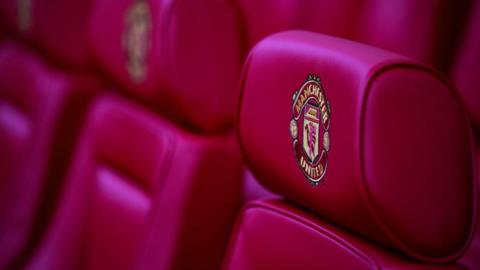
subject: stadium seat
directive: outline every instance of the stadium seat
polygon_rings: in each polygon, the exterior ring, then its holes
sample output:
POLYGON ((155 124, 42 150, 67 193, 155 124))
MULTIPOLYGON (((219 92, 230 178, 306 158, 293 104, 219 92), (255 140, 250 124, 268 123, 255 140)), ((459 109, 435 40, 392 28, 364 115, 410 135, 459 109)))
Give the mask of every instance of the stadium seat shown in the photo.
POLYGON ((4 41, 0 48, 0 119, 0 176, 1 180, 0 194, 0 265, 2 269, 31 250, 47 223, 49 215, 49 206, 55 205, 58 186, 68 162, 83 115, 89 102, 95 94, 97 87, 94 79, 69 75, 53 70, 39 58, 20 44, 10 41, 4 41))
MULTIPOLYGON (((381 250, 395 250, 394 254, 407 257, 394 264, 394 269, 415 269, 406 262, 411 259, 421 261, 419 269, 429 263, 431 269, 447 267, 464 253, 472 237, 475 218, 476 189, 473 138, 466 113, 454 88, 438 73, 403 56, 347 40, 301 31, 293 31, 274 35, 261 41, 251 52, 244 67, 241 102, 237 124, 240 143, 247 163, 259 181, 270 190, 307 209, 324 219, 367 239, 381 250)), ((385 269, 392 267, 381 255, 367 255, 361 260, 351 252, 340 252, 350 245, 364 253, 376 252, 341 235, 337 248, 325 248, 325 235, 337 235, 336 231, 315 221, 303 222, 326 231, 319 235, 298 222, 295 210, 280 206, 282 214, 264 210, 255 203, 251 207, 247 207, 237 224, 225 265, 226 269, 261 269, 265 262, 271 262, 271 256, 280 257, 279 266, 287 268, 295 263, 320 268, 338 264, 340 269, 376 268, 385 269), (279 245, 269 250, 250 248, 249 241, 262 234, 271 222, 278 225, 265 236, 272 239, 288 238, 288 246, 279 245), (299 230, 304 230, 301 239, 310 239, 316 234, 317 241, 305 241, 294 245, 299 230), (308 256, 316 246, 323 255, 316 260, 308 256), (304 264, 296 257, 309 259, 304 264)), ((271 242, 261 246, 268 248, 271 242)))
MULTIPOLYGON (((88 108, 89 120, 81 129, 82 135, 77 151, 67 177, 55 184, 60 196, 48 211, 54 219, 50 224, 48 218, 43 218, 48 234, 35 233, 37 248, 31 248, 17 261, 19 265, 27 262, 29 268, 70 268, 82 261, 87 269, 146 267, 169 269, 214 268, 221 262, 239 204, 241 164, 232 129, 236 95, 236 84, 241 62, 237 29, 238 25, 233 6, 229 1, 82 1, 76 2, 36 0, 26 3, 29 7, 23 7, 20 2, 2 1, 2 10, 14 33, 59 67, 74 73, 82 71, 92 63, 96 78, 110 85, 114 93, 96 100, 94 108, 88 108), (131 215, 141 215, 139 221, 102 238, 112 219, 120 222, 131 215), (17 16, 26 11, 31 24, 25 30, 19 29, 17 16), (98 158, 113 159, 113 165, 96 174, 98 158), (145 202, 148 206, 144 212, 129 209, 130 200, 145 202), (67 249, 63 240, 82 246, 95 247, 91 251, 67 249), (150 146, 155 154, 175 156, 157 160, 154 154, 150 163, 144 164, 150 146), (92 204, 100 209, 86 219, 81 211, 89 211, 92 204), (145 242, 137 247, 129 246, 141 234, 145 242), (79 187, 83 192, 76 191, 79 196, 70 196, 70 186, 79 187), (134 121, 138 133, 125 132, 134 121), (117 251, 123 254, 124 261, 117 261, 113 256, 117 251), (109 195, 123 191, 122 196, 112 201, 109 195), (111 119, 113 111, 129 117, 111 119), (115 212, 110 220, 102 217, 111 210, 115 212), (141 179, 139 183, 131 185, 129 177, 141 179), (118 175, 128 180, 110 182, 118 175), (131 253, 143 253, 145 258, 138 259, 131 253), (159 170, 170 171, 168 176, 157 174, 159 170), (130 142, 131 136, 138 136, 138 142, 130 142), (163 123, 168 116, 175 124, 163 123), (86 233, 92 237, 76 239, 86 233), (164 144, 174 149, 166 152, 164 144), (125 99, 117 98, 117 94, 123 94, 125 99), (117 125, 108 125, 109 121, 114 121, 117 125), (101 136, 102 143, 94 143, 101 136), (81 207, 78 212, 67 212, 81 207), (64 220, 66 214, 72 222, 64 220), (106 73, 110 80, 103 80, 106 73), (84 182, 91 175, 91 182, 84 182), (132 144, 140 148, 132 150, 132 144), (163 255, 158 257, 159 248, 163 255), (35 251, 33 259, 28 258, 35 251)), ((75 125, 75 135, 81 128, 75 125)), ((52 162, 51 167, 60 166, 52 162)))
POLYGON ((2 21, 13 35, 19 37, 34 47, 45 53, 43 56, 56 63, 59 67, 84 71, 91 69, 91 64, 90 51, 87 42, 88 24, 93 5, 97 1, 91 0, 75 1, 53 0, 2 0, 0 3, 0 16, 2 21))
POLYGON ((102 96, 89 111, 88 121, 83 127, 73 162, 64 181, 51 223, 32 259, 27 261, 27 268, 36 269, 52 268, 63 269, 79 266, 86 269, 159 269, 211 269, 220 266, 240 201, 240 178, 243 169, 232 131, 236 81, 240 67, 239 43, 235 38, 237 25, 231 4, 227 1, 102 1, 94 2, 89 16, 87 40, 99 77, 108 75, 115 93, 102 96), (200 32, 191 32, 192 26, 198 27, 200 32), (165 116, 170 117, 172 124, 164 121, 165 116), (112 230, 110 226, 117 226, 118 230, 112 230), (210 73, 219 76, 212 79, 210 73), (171 42, 173 47, 164 47, 171 42), (199 131, 211 133, 195 134, 199 131))
POLYGON ((97 100, 90 113, 82 134, 66 183, 55 219, 35 257, 26 269, 105 269, 217 269, 222 260, 235 216, 238 210, 241 167, 239 152, 232 137, 204 137, 191 134, 173 126, 130 102, 111 95, 106 95, 97 100))
POLYGON ((240 27, 235 8, 231 0, 198 0, 176 1, 146 0, 142 1, 130 0, 98 0, 91 18, 90 41, 97 65, 109 75, 130 96, 165 116, 186 126, 191 130, 204 133, 227 133, 232 129, 236 100, 236 85, 243 60, 239 32, 240 27))
MULTIPOLYGON (((269 35, 282 31, 295 29, 311 31, 348 39, 371 45, 404 55, 443 71, 448 71, 453 58, 453 54, 465 14, 469 7, 467 2, 453 2, 432 0, 419 2, 412 0, 401 1, 365 0, 358 1, 288 0, 237 0, 238 8, 243 27, 241 32, 246 48, 250 49, 258 42, 269 35)), ((252 177, 245 177, 245 194, 256 194, 266 197, 270 196, 259 185, 250 185, 252 177)))

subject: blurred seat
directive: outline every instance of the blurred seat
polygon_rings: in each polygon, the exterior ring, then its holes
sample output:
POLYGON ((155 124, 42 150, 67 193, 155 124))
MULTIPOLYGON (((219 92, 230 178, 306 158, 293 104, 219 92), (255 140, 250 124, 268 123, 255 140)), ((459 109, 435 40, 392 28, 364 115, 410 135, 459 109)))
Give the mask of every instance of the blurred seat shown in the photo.
POLYGON ((204 133, 228 133, 232 128, 237 94, 235 90, 242 63, 241 46, 239 36, 240 26, 234 4, 228 0, 199 0, 173 1, 151 0, 101 0, 96 2, 91 21, 90 40, 96 63, 132 98, 178 123, 183 125, 194 131, 204 133))
POLYGON ((85 71, 91 69, 90 60, 90 53, 87 42, 87 36, 88 24, 93 6, 96 1, 92 0, 76 1, 53 0, 1 0, 0 7, 1 21, 5 24, 13 35, 27 42, 32 46, 43 52, 43 56, 56 63, 58 67, 85 71))
POLYGON ((50 206, 54 205, 58 186, 65 170, 86 107, 96 92, 95 82, 90 78, 69 75, 53 70, 35 55, 17 43, 10 41, 4 41, 0 48, 0 120, 0 176, 1 180, 0 194, 0 268, 5 269, 7 265, 31 251, 48 221, 50 206))
POLYGON ((0 232, 0 268, 15 268, 23 264, 35 249, 49 223, 52 212, 55 208, 57 196, 77 138, 83 118, 91 101, 100 88, 95 77, 89 75, 89 52, 85 42, 88 18, 93 1, 62 1, 24 0, 14 1, 0 1, 0 18, 10 38, 15 38, 15 42, 9 41, 2 45, 1 51, 2 116, 3 124, 0 133, 2 162, 0 169, 2 180, 0 214, 1 225, 0 232))
POLYGON ((145 110, 117 97, 108 95, 98 99, 90 112, 70 170, 55 219, 35 257, 27 268, 34 269, 214 269, 219 267, 226 247, 233 221, 238 210, 239 178, 241 170, 239 153, 231 137, 204 137, 194 135, 176 128, 145 110))
MULTIPOLYGON (((475 134, 475 138, 477 162, 477 181, 480 181, 480 85, 480 79, 477 71, 480 66, 480 52, 478 49, 480 46, 480 1, 475 1, 468 17, 467 24, 457 51, 456 60, 452 67, 450 75, 458 88, 461 96, 462 96, 471 120, 472 128, 475 134)), ((480 269, 480 227, 477 221, 476 235, 469 249, 461 261, 472 269, 480 269)), ((480 201, 477 209, 480 211, 480 201)))
POLYGON ((351 41, 308 32, 294 31, 273 35, 263 40, 252 50, 244 68, 238 126, 239 138, 246 161, 259 181, 271 191, 311 211, 320 217, 363 237, 365 242, 371 241, 376 247, 360 244, 346 236, 337 237, 337 230, 314 220, 298 221, 297 212, 283 205, 272 207, 270 203, 255 203, 244 211, 238 223, 225 264, 225 269, 260 269, 269 263, 285 270, 296 264, 304 267, 325 268, 337 264, 339 269, 411 269, 427 267, 431 269, 457 269, 461 266, 447 264, 456 260, 464 253, 472 237, 474 227, 476 188, 472 134, 467 116, 455 91, 439 74, 403 56, 351 41), (261 243, 265 234, 265 241, 284 237, 288 245, 261 243), (312 139, 308 125, 319 122, 312 139), (394 250, 394 260, 378 250, 394 250), (252 248, 251 239, 258 239, 261 248, 252 248), (316 247, 321 256, 312 258, 312 251, 316 247), (278 262, 271 262, 273 257, 282 258, 278 262), (412 259, 422 263, 411 265, 412 259), (273 108, 264 104, 276 104, 273 108))
POLYGON ((102 0, 95 2, 91 10, 87 39, 99 77, 107 75, 114 93, 102 96, 89 111, 89 118, 82 130, 81 138, 58 202, 52 223, 33 259, 28 262, 28 268, 79 269, 216 269, 221 263, 239 205, 241 162, 232 131, 236 81, 240 67, 235 13, 229 1, 116 1, 102 0))
POLYGON ((478 48, 480 45, 480 2, 476 0, 476 4, 472 8, 465 28, 464 35, 460 41, 457 50, 455 63, 452 67, 450 76, 455 84, 456 84, 468 110, 474 130, 477 136, 477 143, 480 139, 480 78, 477 74, 476 70, 480 65, 480 52, 478 48))

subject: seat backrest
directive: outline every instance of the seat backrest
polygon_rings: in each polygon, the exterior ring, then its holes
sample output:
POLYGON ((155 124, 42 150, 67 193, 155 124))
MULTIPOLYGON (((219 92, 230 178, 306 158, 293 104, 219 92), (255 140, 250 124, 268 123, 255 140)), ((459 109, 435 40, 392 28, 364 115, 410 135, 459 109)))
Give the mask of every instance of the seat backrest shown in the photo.
POLYGON ((196 131, 209 132, 227 132, 232 126, 236 95, 236 85, 241 66, 240 43, 238 36, 240 26, 232 2, 227 0, 199 0, 177 1, 155 0, 125 0, 119 1, 103 0, 97 2, 91 19, 90 40, 97 64, 125 89, 126 93, 154 109, 196 131))
POLYGON ((27 41, 35 47, 37 47, 46 53, 52 60, 65 67, 84 70, 89 68, 90 54, 87 44, 87 33, 89 17, 91 13, 95 1, 91 0, 79 1, 47 0, 5 0, 0 2, 0 12, 3 21, 15 35, 27 41))
POLYGON ((296 31, 273 35, 260 42, 252 51, 245 66, 237 124, 240 143, 248 164, 259 181, 269 189, 329 220, 383 245, 388 246, 418 260, 437 263, 455 260, 464 252, 472 236, 475 213, 476 183, 474 179, 473 139, 466 113, 454 88, 439 74, 402 56, 354 42, 313 33, 296 31))
POLYGON ((465 14, 469 7, 468 1, 457 3, 432 0, 419 2, 414 0, 390 2, 381 0, 335 1, 301 0, 303 1, 287 0, 276 1, 268 0, 237 0, 240 12, 244 20, 247 46, 251 47, 267 35, 282 31, 296 29, 306 30, 354 40, 402 54, 422 62, 444 70, 448 68, 456 41, 455 37, 461 27, 465 14))
POLYGON ((223 137, 205 138, 188 134, 135 105, 117 97, 107 95, 98 99, 90 112, 60 199, 57 214, 36 255, 27 268, 71 269, 79 265, 87 269, 215 269, 221 262, 239 202, 238 193, 241 169, 239 153, 233 140, 223 137))
POLYGON ((1 217, 0 268, 4 268, 34 243, 35 239, 43 228, 48 212, 43 212, 45 198, 50 202, 54 201, 57 181, 61 179, 68 160, 70 150, 73 146, 86 105, 96 92, 94 84, 89 78, 85 80, 54 71, 40 59, 17 43, 5 41, 0 48, 0 117, 0 157, 1 197, 0 201, 1 217))

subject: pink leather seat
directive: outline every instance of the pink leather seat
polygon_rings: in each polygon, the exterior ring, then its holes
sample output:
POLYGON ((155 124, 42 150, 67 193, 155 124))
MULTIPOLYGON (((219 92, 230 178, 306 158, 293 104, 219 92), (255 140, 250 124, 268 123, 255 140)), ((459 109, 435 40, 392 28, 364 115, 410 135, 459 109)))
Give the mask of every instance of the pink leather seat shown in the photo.
POLYGON ((240 41, 238 32, 240 27, 233 3, 228 0, 216 0, 200 1, 196 0, 178 1, 147 0, 143 1, 127 0, 102 0, 96 2, 91 21, 90 40, 96 62, 116 82, 125 89, 126 93, 176 122, 181 122, 192 130, 211 133, 225 133, 231 129, 236 101, 236 85, 242 62, 240 41))
POLYGON ((48 220, 50 214, 49 207, 55 204, 58 185, 63 176, 65 167, 68 163, 70 150, 73 146, 86 105, 95 93, 96 85, 91 79, 67 75, 53 70, 40 59, 20 45, 10 41, 5 41, 0 48, 0 119, 0 195, 0 268, 5 269, 7 265, 14 264, 30 253, 48 220))
POLYGON ((53 221, 34 257, 28 264, 28 268, 39 269, 49 268, 60 269, 80 268, 84 269, 200 269, 215 269, 221 263, 239 205, 241 162, 232 131, 236 80, 240 66, 235 18, 229 1, 102 1, 95 2, 90 21, 89 41, 96 63, 118 85, 111 87, 129 97, 124 99, 111 95, 100 97, 90 111, 77 151, 59 200, 53 221), (198 32, 192 32, 192 27, 198 27, 198 32), (166 123, 167 116, 174 122, 166 123))
POLYGON ((47 55, 49 59, 64 67, 85 70, 89 68, 90 54, 87 42, 87 37, 88 23, 93 5, 96 2, 92 0, 76 1, 52 0, 2 0, 0 3, 0 13, 3 21, 15 35, 27 41, 35 47, 37 47, 47 55))
MULTIPOLYGON (((241 103, 237 122, 239 138, 245 158, 256 177, 270 190, 312 211, 320 217, 352 231, 346 234, 314 218, 298 218, 300 210, 275 203, 255 203, 245 209, 237 224, 236 234, 233 238, 225 264, 225 269, 260 269, 275 258, 282 258, 274 265, 283 270, 295 265, 323 268, 335 264, 342 269, 409 269, 425 267, 425 263, 452 263, 463 254, 472 237, 475 217, 476 183, 474 177, 474 157, 471 130, 467 116, 455 91, 439 74, 402 56, 354 42, 313 33, 295 31, 274 35, 262 41, 252 51, 244 68, 241 103), (423 262, 415 266, 399 253, 423 262), (267 243, 275 239, 280 242, 283 237, 288 245, 267 243), (350 234, 358 234, 367 239, 358 241, 350 234), (392 253, 379 251, 388 247, 397 251, 392 253), (260 247, 254 248, 251 239, 257 239, 260 247), (319 125, 314 133, 308 123, 319 125), (367 243, 371 240, 376 246, 367 243)), ((430 264, 431 269, 450 266, 430 264)))
POLYGON ((38 252, 27 268, 34 269, 194 269, 213 269, 219 266, 230 234, 230 227, 237 212, 239 200, 238 195, 240 169, 239 155, 234 139, 226 137, 204 137, 191 134, 173 126, 132 103, 113 96, 107 95, 97 100, 89 115, 66 182, 55 218, 38 252))

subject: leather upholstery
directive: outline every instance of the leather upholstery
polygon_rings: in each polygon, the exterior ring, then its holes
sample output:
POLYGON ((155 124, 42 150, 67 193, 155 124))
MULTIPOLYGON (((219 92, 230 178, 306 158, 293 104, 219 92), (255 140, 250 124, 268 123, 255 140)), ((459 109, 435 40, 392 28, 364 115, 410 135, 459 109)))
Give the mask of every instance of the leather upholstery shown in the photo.
POLYGON ((3 21, 16 35, 28 41, 35 46, 46 52, 53 60, 63 66, 78 69, 86 69, 89 64, 89 49, 87 45, 87 33, 90 16, 95 1, 91 0, 74 1, 52 0, 2 0, 0 3, 0 13, 3 21))
POLYGON ((240 185, 239 178, 241 174, 240 157, 234 141, 225 137, 204 137, 193 135, 174 127, 160 118, 125 100, 109 95, 98 98, 90 112, 63 189, 54 220, 35 258, 29 265, 28 269, 137 269, 215 269, 221 262, 239 202, 238 192, 240 185))
MULTIPOLYGON (((445 72, 449 70, 461 31, 464 19, 469 7, 468 1, 459 2, 445 1, 399 1, 367 0, 352 1, 294 0, 236 0, 240 16, 244 25, 241 32, 246 48, 251 49, 257 42, 271 34, 287 30, 306 30, 349 39, 399 53, 445 72)), ((258 190, 247 190, 247 193, 256 193, 258 190)))
POLYGON ((476 189, 474 178, 473 151, 471 132, 466 115, 453 89, 438 74, 398 55, 346 40, 299 31, 274 35, 264 40, 251 52, 244 71, 242 99, 239 112, 238 133, 247 162, 259 181, 274 192, 294 201, 333 221, 369 237, 378 242, 401 250, 410 256, 427 261, 441 262, 457 258, 465 249, 471 236, 474 218, 476 189), (331 105, 330 148, 328 156, 328 166, 323 184, 315 189, 307 182, 295 158, 288 127, 292 116, 292 96, 310 73, 319 75, 331 105))
POLYGON ((462 21, 465 11, 468 7, 467 3, 431 0, 418 2, 414 0, 399 1, 369 0, 346 1, 302 0, 237 0, 240 12, 245 24, 243 33, 246 41, 247 47, 251 48, 259 41, 270 34, 287 30, 305 30, 350 39, 399 53, 443 70, 447 69, 452 57, 455 38, 455 34, 459 32, 458 28, 462 21))
POLYGON ((40 59, 18 44, 7 40, 0 47, 0 114, 0 179, 1 177, 0 198, 0 268, 4 268, 23 252, 28 252, 42 231, 49 214, 42 209, 49 203, 54 203, 58 182, 63 176, 64 170, 68 163, 71 149, 75 141, 86 105, 93 96, 97 88, 91 79, 71 76, 53 70, 40 59))
MULTIPOLYGON (((480 55, 478 48, 480 45, 480 1, 472 1, 471 9, 466 19, 466 25, 461 39, 459 39, 459 44, 456 55, 456 60, 453 65, 450 74, 462 97, 470 116, 471 123, 476 136, 477 178, 477 183, 480 183, 480 95, 479 86, 480 80, 476 71, 480 64, 480 55)), ((475 237, 465 255, 462 257, 461 262, 469 267, 469 269, 480 269, 480 227, 477 221, 475 237)), ((477 213, 480 213, 480 204, 477 199, 477 213)))
POLYGON ((470 114, 471 119, 477 134, 477 143, 480 138, 480 93, 479 89, 480 79, 476 72, 480 64, 480 53, 478 49, 480 45, 480 2, 476 1, 472 8, 470 17, 467 24, 465 33, 458 49, 457 60, 452 69, 452 78, 458 88, 461 95, 470 114))
POLYGON ((480 102, 477 84, 480 1, 290 0, 0 0, 0 269, 32 268, 37 269, 218 269, 239 204, 254 200, 240 214, 224 264, 224 269, 466 269, 480 269, 480 225, 473 226, 480 206, 475 207, 480 169, 480 102), (331 105, 331 146, 325 178, 319 187, 312 187, 304 177, 292 151, 289 129, 293 94, 311 72, 319 74, 331 105), (90 104, 98 88, 95 81, 102 80, 109 92, 90 104), (298 29, 349 39, 351 41, 305 32, 282 33, 260 41, 275 32, 298 29), (242 168, 235 140, 239 139, 250 168, 242 168), (247 52, 257 44, 246 63, 242 80, 237 88, 237 77, 247 52), (422 64, 428 65, 449 76, 455 88, 443 76, 422 64), (241 106, 237 112, 239 89, 243 89, 241 106), (79 75, 85 72, 94 73, 94 79, 79 75), (4 33, 17 41, 5 41, 4 33), (239 138, 232 135, 234 124, 239 138), (255 201, 273 197, 280 200, 255 201))
POLYGON ((246 206, 238 218, 237 224, 223 268, 231 270, 242 269, 344 269, 450 269, 465 269, 459 265, 454 264, 436 265, 429 265, 401 256, 396 253, 369 243, 363 239, 336 226, 322 220, 306 211, 280 200, 270 200, 268 201, 255 201, 246 206))
POLYGON ((97 63, 132 96, 140 99, 147 104, 178 122, 184 123, 193 129, 204 132, 226 132, 232 126, 236 97, 235 91, 241 64, 241 46, 238 34, 239 26, 234 7, 230 1, 220 0, 197 1, 199 0, 181 1, 153 0, 144 1, 124 0, 120 1, 102 0, 96 3, 91 22, 91 44, 97 63), (142 13, 144 26, 135 26, 135 22, 128 22, 128 14, 132 13, 139 3, 143 3, 145 8, 142 13), (138 54, 138 74, 129 72, 129 54, 136 54, 137 47, 144 47, 143 56, 138 54), (133 29, 136 27, 145 27, 145 30, 133 29))

